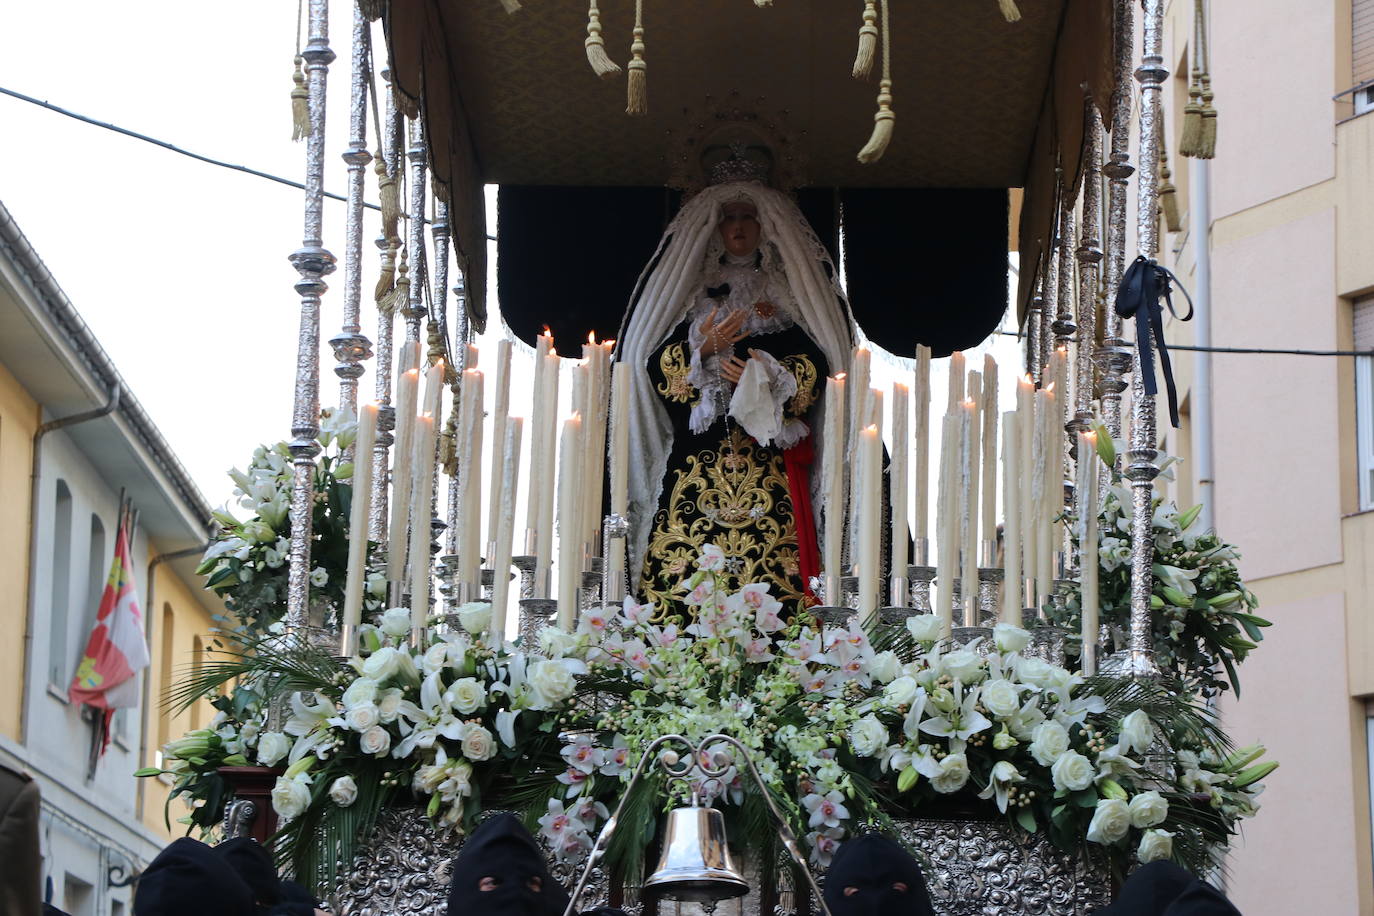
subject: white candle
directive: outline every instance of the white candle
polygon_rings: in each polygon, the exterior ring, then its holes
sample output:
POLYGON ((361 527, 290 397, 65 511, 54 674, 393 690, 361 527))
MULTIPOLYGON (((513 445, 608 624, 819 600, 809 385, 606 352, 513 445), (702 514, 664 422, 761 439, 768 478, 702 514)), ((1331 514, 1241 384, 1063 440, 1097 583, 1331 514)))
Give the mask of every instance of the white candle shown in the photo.
MULTIPOLYGON (((502 340, 497 345, 497 351, 491 450, 490 474, 493 482, 505 466, 504 451, 507 437, 505 431, 510 405, 510 376, 512 353, 512 341, 502 340)), ((487 529, 487 542, 496 540, 501 510, 499 500, 493 498, 490 502, 487 529)))
MULTIPOLYGON (((823 472, 825 480, 823 514, 824 535, 822 571, 826 576, 841 576, 843 572, 844 500, 845 495, 844 476, 846 433, 845 410, 845 372, 827 379, 825 409, 823 472)), ((825 599, 833 605, 838 603, 837 596, 827 595, 825 599)))
MULTIPOLYGON (((510 575, 513 547, 515 509, 518 486, 518 473, 521 445, 523 418, 510 416, 506 421, 504 435, 494 428, 493 437, 503 439, 499 499, 493 498, 492 503, 499 506, 495 539, 496 551, 492 567, 494 571, 492 610, 490 629, 494 645, 499 645, 505 640, 507 609, 510 587, 510 575)), ((493 477, 498 471, 493 467, 493 477)))
MULTIPOLYGON (((528 532, 537 532, 540 519, 540 500, 538 496, 544 480, 549 476, 549 470, 542 465, 545 451, 544 442, 548 427, 548 415, 555 407, 544 399, 545 379, 549 364, 547 357, 552 347, 552 338, 547 328, 536 340, 534 363, 534 378, 531 419, 530 485, 527 494, 526 528, 528 532)), ((535 549, 532 545, 526 547, 527 552, 534 553, 535 549)))
POLYGON ((952 625, 953 583, 957 573, 957 549, 956 536, 959 505, 958 487, 959 479, 959 448, 962 437, 962 410, 944 415, 942 429, 941 456, 937 494, 937 613, 942 622, 942 637, 949 637, 952 625))
POLYGON ((559 543, 557 625, 563 632, 571 632, 576 622, 577 598, 582 576, 579 508, 581 508, 582 460, 581 434, 583 421, 578 413, 564 422, 560 452, 561 463, 558 478, 558 507, 559 543))
POLYGON ((1096 639, 1099 622, 1099 603, 1098 510, 1097 506, 1098 482, 1096 436, 1094 432, 1080 433, 1078 441, 1077 484, 1080 510, 1079 527, 1079 540, 1081 581, 1082 641, 1082 670, 1085 675, 1094 675, 1097 669, 1096 639))
MULTIPOLYGON (((920 539, 928 539, 929 489, 929 443, 930 389, 930 348, 924 345, 917 345, 915 363, 914 409, 915 482, 914 537, 920 539)), ((928 556, 917 556, 918 563, 928 563, 928 556)))
POLYGON ((980 416, 982 420, 982 475, 981 498, 982 520, 981 526, 982 538, 986 541, 996 541, 996 496, 998 417, 998 371, 995 359, 989 354, 985 356, 982 383, 982 402, 980 406, 980 416))
POLYGON ((459 425, 457 431, 460 459, 460 509, 459 582, 471 584, 475 589, 480 584, 481 550, 480 526, 482 499, 481 461, 484 419, 484 376, 479 370, 471 369, 464 372, 461 381, 459 425))
POLYGON ((1057 408, 1052 390, 1040 389, 1035 395, 1036 411, 1036 466, 1035 470, 1038 487, 1033 484, 1034 496, 1037 505, 1036 526, 1036 559, 1035 576, 1037 581, 1038 599, 1043 603, 1052 592, 1054 548, 1053 525, 1055 499, 1053 492, 1059 486, 1057 461, 1052 463, 1051 428, 1056 426, 1057 408))
MULTIPOLYGON (((962 402, 960 479, 962 494, 959 517, 962 535, 961 564, 961 601, 964 626, 978 626, 978 588, 977 525, 979 432, 980 428, 977 418, 977 400, 971 397, 962 402)), ((978 372, 970 372, 970 395, 978 394, 973 390, 980 378, 978 372)))
MULTIPOLYGON (((629 441, 628 430, 629 364, 622 362, 616 364, 612 379, 612 399, 611 428, 613 440, 611 462, 611 512, 624 518, 628 518, 628 481, 629 441)), ((627 538, 615 538, 611 546, 611 576, 613 582, 621 582, 626 568, 626 552, 627 538)))
POLYGON ((869 425, 861 431, 860 460, 862 468, 862 489, 861 522, 858 560, 859 620, 867 626, 876 612, 881 576, 882 461, 882 441, 877 425, 869 425))
POLYGON ((1018 457, 1020 464, 1018 471, 1020 500, 1019 514, 1020 528, 1021 569, 1023 578, 1034 578, 1037 567, 1035 530, 1037 506, 1035 499, 1034 441, 1036 428, 1034 409, 1034 384, 1028 373, 1018 378, 1017 393, 1017 433, 1019 437, 1018 457))
POLYGON ((852 365, 846 387, 849 394, 851 423, 847 453, 849 464, 848 505, 850 509, 848 524, 848 558, 851 565, 857 561, 858 546, 862 521, 858 509, 861 496, 860 483, 858 479, 860 466, 858 452, 862 429, 869 424, 870 369, 871 353, 867 348, 858 347, 853 351, 852 365))
POLYGON ((419 376, 419 369, 409 369, 401 374, 396 385, 395 429, 393 450, 392 487, 387 552, 387 579, 392 582, 401 582, 405 576, 408 525, 412 476, 413 434, 419 376))
POLYGON ((411 494, 417 499, 411 510, 411 516, 414 520, 411 553, 412 636, 420 634, 426 626, 429 606, 430 565, 429 556, 429 504, 435 465, 434 459, 435 423, 433 416, 425 415, 417 419, 415 430, 416 452, 428 458, 417 459, 415 481, 411 494))
POLYGON ((955 351, 951 354, 948 369, 948 411, 955 411, 964 398, 965 366, 965 358, 962 351, 955 351))
POLYGON ((894 383, 891 402, 892 412, 892 445, 889 469, 889 484, 891 504, 891 560, 890 573, 892 577, 906 578, 909 560, 908 497, 908 442, 909 390, 903 383, 894 383))
POLYGON ((428 416, 431 434, 427 443, 422 436, 423 425, 417 419, 412 436, 411 467, 411 488, 407 497, 409 503, 410 537, 406 576, 413 585, 417 580, 417 565, 423 568, 426 574, 426 583, 431 560, 429 551, 431 530, 433 477, 436 458, 435 443, 437 438, 438 410, 442 395, 444 366, 441 361, 425 371, 425 386, 420 401, 421 417, 428 416))
POLYGON ((1005 509, 1003 548, 1004 572, 1002 621, 1020 627, 1022 620, 1021 581, 1022 576, 1020 516, 1021 510, 1020 478, 1021 464, 1019 455, 1021 440, 1018 424, 1021 418, 1017 411, 1009 411, 1002 414, 1003 431, 1003 502, 1005 509))
POLYGON ((551 566, 553 558, 554 513, 557 469, 557 406, 560 381, 561 359, 552 347, 545 357, 546 366, 543 397, 551 406, 546 415, 546 433, 542 444, 544 450, 540 463, 543 479, 531 484, 539 486, 539 515, 537 523, 537 554, 539 561, 536 583, 537 596, 548 598, 551 594, 551 566))
POLYGON ((976 567, 980 517, 981 451, 981 435, 983 426, 981 417, 982 397, 982 374, 975 370, 967 373, 967 395, 963 405, 969 411, 971 427, 970 436, 969 479, 965 481, 968 497, 967 511, 968 515, 966 537, 974 545, 973 556, 976 567))
MULTIPOLYGON (((365 587, 368 538, 368 520, 371 501, 371 487, 378 406, 374 401, 363 405, 358 422, 358 431, 355 439, 349 531, 349 549, 343 613, 343 624, 347 633, 354 634, 361 621, 361 612, 365 587)), ((343 646, 344 654, 352 654, 353 646, 343 646)))

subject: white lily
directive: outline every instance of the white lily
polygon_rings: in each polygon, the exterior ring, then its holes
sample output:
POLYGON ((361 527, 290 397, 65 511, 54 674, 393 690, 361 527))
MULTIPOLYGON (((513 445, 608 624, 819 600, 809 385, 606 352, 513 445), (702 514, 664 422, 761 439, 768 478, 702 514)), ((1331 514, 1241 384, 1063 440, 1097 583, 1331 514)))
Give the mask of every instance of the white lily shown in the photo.
POLYGON ((963 685, 956 681, 955 686, 955 705, 949 712, 942 716, 933 717, 920 723, 919 730, 928 734, 939 737, 951 737, 963 741, 980 731, 991 727, 992 722, 976 709, 978 694, 977 689, 970 689, 965 692, 963 685))
POLYGON ((1010 786, 1015 783, 1023 782, 1024 778, 1010 761, 999 761, 992 769, 988 786, 977 796, 981 799, 986 799, 995 796, 999 812, 1006 813, 1008 805, 1010 786))

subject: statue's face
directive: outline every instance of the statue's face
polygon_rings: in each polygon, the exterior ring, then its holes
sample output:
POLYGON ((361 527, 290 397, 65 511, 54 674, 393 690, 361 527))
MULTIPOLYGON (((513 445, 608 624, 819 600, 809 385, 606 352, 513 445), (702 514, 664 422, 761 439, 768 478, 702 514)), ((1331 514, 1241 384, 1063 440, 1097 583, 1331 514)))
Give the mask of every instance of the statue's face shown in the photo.
POLYGON ((757 248, 760 238, 760 225, 758 220, 756 207, 751 203, 744 201, 736 201, 723 205, 721 220, 718 226, 725 248, 730 254, 738 257, 751 255, 757 248))

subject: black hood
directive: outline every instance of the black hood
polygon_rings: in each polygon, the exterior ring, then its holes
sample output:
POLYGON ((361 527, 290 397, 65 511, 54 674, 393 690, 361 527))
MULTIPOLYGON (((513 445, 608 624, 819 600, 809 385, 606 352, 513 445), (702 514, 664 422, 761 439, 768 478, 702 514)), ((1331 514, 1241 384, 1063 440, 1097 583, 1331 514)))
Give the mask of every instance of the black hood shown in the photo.
POLYGON ((253 916, 255 909, 253 892, 232 868, 210 847, 191 838, 183 837, 166 847, 143 872, 139 880, 133 906, 134 916, 183 916, 188 913, 195 913, 199 916, 253 916))
POLYGON ((1240 916, 1239 912, 1220 891, 1201 881, 1176 864, 1166 861, 1155 861, 1140 867, 1129 876, 1113 904, 1096 912, 1095 916, 1240 916))
POLYGON ((915 859, 898 843, 880 834, 872 833, 857 836, 840 845, 825 878, 824 898, 832 916, 929 916, 934 912, 922 873, 915 859), (906 885, 905 892, 894 887, 898 882, 906 885), (848 895, 845 890, 851 887, 856 889, 848 895))
POLYGON ((449 916, 560 916, 570 902, 566 890, 549 874, 544 856, 534 838, 514 814, 501 814, 486 821, 467 839, 452 865, 448 912, 449 916), (479 885, 484 876, 494 878, 497 886, 491 891, 480 891, 479 885), (530 878, 540 878, 543 887, 537 892, 529 889, 530 878))
POLYGON ((259 906, 270 906, 278 903, 281 898, 280 883, 273 858, 269 852, 254 839, 247 837, 235 837, 219 844, 213 849, 239 876, 249 886, 259 906))

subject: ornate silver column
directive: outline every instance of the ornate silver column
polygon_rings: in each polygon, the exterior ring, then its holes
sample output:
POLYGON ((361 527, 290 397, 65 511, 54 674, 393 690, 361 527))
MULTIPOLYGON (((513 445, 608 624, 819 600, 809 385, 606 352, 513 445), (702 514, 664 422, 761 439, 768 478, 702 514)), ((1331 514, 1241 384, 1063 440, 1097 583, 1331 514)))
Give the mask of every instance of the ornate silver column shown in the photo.
MULTIPOLYGON (((386 542, 389 514, 389 449, 394 444, 395 410, 392 401, 394 299, 384 303, 378 300, 378 329, 375 392, 379 404, 378 431, 374 453, 374 468, 369 523, 369 539, 378 544, 386 542)), ((401 114, 396 105, 388 71, 384 71, 386 124, 379 128, 377 170, 385 170, 391 180, 399 180, 401 114)), ((382 273, 395 272, 400 240, 393 232, 396 228, 384 224, 383 233, 375 242, 382 254, 382 273)))
POLYGON ((334 371, 340 380, 339 408, 357 415, 358 380, 364 372, 362 361, 372 356, 371 341, 361 333, 361 276, 364 183, 367 166, 373 158, 366 147, 366 116, 369 58, 368 52, 369 26, 361 10, 355 6, 352 38, 350 100, 350 136, 348 149, 342 154, 348 173, 344 282, 343 325, 340 333, 329 341, 337 362, 334 371))
POLYGON ((418 119, 410 122, 410 145, 406 152, 410 165, 408 241, 411 280, 409 298, 404 310, 407 342, 424 341, 421 331, 422 321, 427 312, 424 295, 428 280, 426 266, 424 233, 426 190, 426 165, 427 153, 423 122, 418 119))
POLYGON ((1092 406, 1095 384, 1094 357, 1100 264, 1103 258, 1101 235, 1100 186, 1101 132, 1099 117, 1091 96, 1086 96, 1084 106, 1085 123, 1082 210, 1079 243, 1076 253, 1078 262, 1077 331, 1073 416, 1069 423, 1070 432, 1087 431, 1093 418, 1092 406))
POLYGON ((1034 384, 1038 383, 1042 366, 1041 359, 1042 318, 1044 307, 1042 290, 1044 279, 1043 273, 1039 279, 1028 308, 1026 324, 1026 373, 1034 384))
POLYGON ((307 140, 303 245, 288 257, 300 277, 294 288, 301 296, 299 333, 291 441, 289 447, 295 468, 290 509, 291 532, 286 624, 289 632, 299 630, 307 624, 315 465, 315 457, 318 453, 320 300, 327 287, 323 277, 334 271, 335 259, 322 245, 323 184, 327 70, 335 55, 328 45, 328 0, 309 0, 309 38, 302 55, 306 63, 311 133, 307 140))
MULTIPOLYGON (((1038 387, 1045 387, 1051 380, 1047 376, 1051 354, 1054 348, 1053 325, 1058 316, 1059 276, 1060 260, 1059 251, 1061 243, 1059 216, 1056 212, 1054 228, 1045 255, 1046 260, 1043 274, 1042 301, 1039 326, 1038 371, 1035 381, 1038 387)), ((1056 208, 1062 191, 1056 183, 1056 208)))
POLYGON ((1135 0, 1115 0, 1115 86, 1112 103, 1111 154, 1102 170, 1108 179, 1107 233, 1104 283, 1106 298, 1102 346, 1097 353, 1097 361, 1101 370, 1101 409, 1105 425, 1112 436, 1119 437, 1122 433, 1121 396, 1127 386, 1125 376, 1132 364, 1131 352, 1122 338, 1122 319, 1114 311, 1114 299, 1124 273, 1126 252, 1128 182, 1135 169, 1129 163, 1129 144, 1133 96, 1132 87, 1132 68, 1135 0))
MULTIPOLYGON (((1131 608, 1127 672, 1136 677, 1151 677, 1160 673, 1153 657, 1150 601, 1153 582, 1153 480, 1157 474, 1155 398, 1146 394, 1139 359, 1132 372, 1132 411, 1130 441, 1125 476, 1130 480, 1133 498, 1131 608)), ((1168 75, 1162 56, 1163 0, 1143 0, 1143 60, 1135 75, 1141 86, 1139 173, 1137 185, 1137 232, 1140 255, 1153 258, 1158 246, 1156 218, 1159 158, 1157 123, 1161 115, 1162 86, 1168 75)), ((1149 320, 1143 314, 1134 320, 1149 320)))

